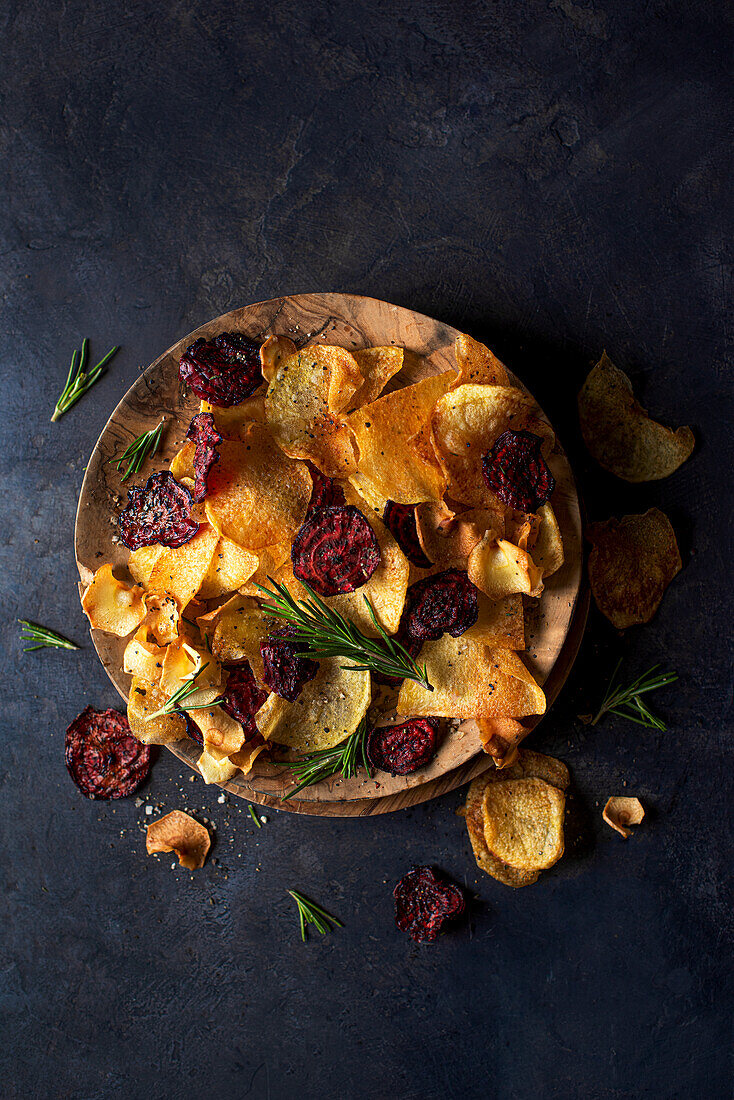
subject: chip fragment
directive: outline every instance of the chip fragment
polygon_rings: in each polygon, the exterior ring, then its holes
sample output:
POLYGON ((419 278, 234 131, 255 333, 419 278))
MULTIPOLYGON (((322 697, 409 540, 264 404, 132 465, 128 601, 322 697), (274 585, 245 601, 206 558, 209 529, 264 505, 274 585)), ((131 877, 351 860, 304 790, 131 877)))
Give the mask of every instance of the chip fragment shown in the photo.
POLYGON ((431 575, 408 587, 401 627, 409 638, 422 642, 436 640, 446 633, 457 638, 476 622, 478 617, 478 602, 476 590, 465 571, 454 569, 431 575))
POLYGON ((186 436, 188 440, 194 444, 193 468, 195 473, 195 485, 193 494, 195 502, 200 502, 205 498, 207 490, 207 480, 211 467, 219 461, 218 446, 224 439, 216 427, 213 414, 209 412, 200 412, 193 417, 187 430, 186 436))
POLYGON ((371 766, 394 775, 405 775, 413 773, 430 762, 434 757, 438 744, 440 721, 432 718, 414 718, 398 725, 374 727, 369 734, 366 745, 366 754, 371 766))
POLYGON ((354 504, 317 509, 300 529, 294 540, 291 553, 294 575, 320 596, 325 597, 351 592, 365 584, 380 564, 380 549, 376 535, 363 513, 354 504))
POLYGON ((209 524, 202 524, 192 539, 183 545, 173 548, 167 548, 158 556, 149 576, 148 587, 153 592, 173 598, 182 610, 199 591, 207 575, 219 541, 218 533, 209 524))
POLYGON ((661 479, 670 475, 689 458, 695 445, 695 438, 689 426, 672 430, 651 419, 636 399, 628 376, 614 365, 604 351, 599 362, 589 374, 579 394, 578 404, 581 429, 585 444, 592 455, 604 469, 620 478, 634 483, 661 479))
POLYGON ((293 624, 288 623, 269 634, 260 647, 263 666, 263 680, 270 690, 282 698, 292 702, 296 700, 302 691, 304 683, 314 678, 319 670, 318 662, 309 658, 298 655, 304 644, 297 639, 298 631, 293 624))
POLYGON ((148 854, 171 852, 175 852, 178 857, 179 865, 189 870, 200 869, 204 865, 211 843, 208 831, 205 826, 183 811, 175 810, 148 825, 146 832, 146 848, 148 854))
POLYGON ((504 511, 501 507, 469 509, 455 513, 442 501, 422 503, 416 506, 415 513, 418 539, 427 559, 442 570, 452 568, 466 570, 470 553, 488 532, 497 537, 503 533, 505 525, 504 511))
POLYGON ((134 550, 157 543, 170 547, 179 547, 193 538, 199 529, 199 524, 192 514, 193 498, 189 490, 177 482, 168 470, 150 476, 143 488, 135 487, 128 490, 128 503, 118 517, 120 539, 129 550, 134 550))
POLYGON ((133 793, 147 777, 151 760, 151 751, 133 737, 128 722, 124 716, 112 708, 102 711, 88 706, 67 728, 65 739, 65 762, 71 778, 85 797, 95 800, 107 800, 125 797, 133 793))
POLYGON ((514 763, 518 755, 518 746, 530 731, 520 722, 513 718, 500 718, 480 717, 476 719, 479 729, 484 752, 491 756, 496 767, 502 769, 514 763))
POLYGON ((242 333, 231 332, 218 334, 213 340, 197 339, 181 356, 179 370, 181 381, 188 385, 198 397, 213 405, 227 407, 239 404, 251 395, 262 381, 260 357, 260 346, 242 333))
POLYGON ((432 563, 426 555, 419 540, 416 522, 416 504, 400 504, 389 499, 385 506, 383 514, 383 522, 390 531, 408 560, 419 568, 429 568, 432 563))
POLYGON ((592 546, 588 561, 589 580, 596 603, 602 613, 619 629, 650 621, 659 606, 666 588, 682 567, 674 531, 667 516, 656 507, 641 515, 628 515, 619 520, 613 519, 589 525, 586 534, 592 546))
POLYGON ((500 435, 489 451, 481 456, 482 473, 489 488, 507 507, 528 513, 534 512, 548 501, 555 487, 555 481, 541 453, 542 438, 526 430, 516 431, 509 429, 500 435))
POLYGON ((608 799, 602 814, 604 821, 619 833, 623 837, 627 839, 632 835, 632 831, 627 826, 640 824, 644 817, 644 809, 639 799, 635 797, 613 796, 608 799))
POLYGON ((445 929, 446 924, 458 918, 464 913, 466 906, 464 894, 460 887, 435 872, 431 866, 419 866, 402 877, 394 888, 395 920, 398 929, 407 933, 415 943, 433 942, 445 929))

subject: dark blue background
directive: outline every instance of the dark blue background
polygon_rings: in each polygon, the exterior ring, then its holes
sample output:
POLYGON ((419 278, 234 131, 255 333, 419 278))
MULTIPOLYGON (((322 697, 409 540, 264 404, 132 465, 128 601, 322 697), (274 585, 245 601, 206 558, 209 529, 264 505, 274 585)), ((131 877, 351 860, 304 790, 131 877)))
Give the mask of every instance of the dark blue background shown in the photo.
POLYGON ((7 0, 0 12, 2 478, 0 588, 4 618, 2 716, 2 1093, 12 1097, 135 1097, 595 1098, 731 1096, 731 716, 730 707, 731 535, 724 473, 731 460, 730 345, 730 5, 706 2, 403 0, 359 3, 42 2, 7 0), (189 806, 216 824, 215 857, 194 877, 145 855, 143 806, 86 802, 63 767, 63 729, 85 704, 116 705, 117 698, 91 648, 76 594, 71 530, 83 467, 110 411, 143 366, 196 325, 249 301, 313 289, 369 294, 423 311, 484 338, 535 391, 568 443, 593 518, 660 505, 676 525, 685 564, 652 624, 619 637, 595 611, 574 676, 531 743, 567 761, 588 823, 583 841, 534 887, 514 892, 477 872, 456 810, 460 792, 396 816, 354 821, 311 820, 272 812, 258 832, 242 804, 224 803, 164 750, 143 795, 161 809, 189 806), (576 423, 574 394, 603 347, 630 373, 644 402, 666 423, 691 423, 699 443, 692 460, 666 482, 628 487, 601 473, 583 452, 576 423), (470 924, 431 947, 418 948, 392 926, 391 886, 415 862, 438 863, 478 894, 470 924), (575 719, 598 701, 618 654, 632 676, 658 661, 681 676, 655 703, 670 725, 662 734, 611 719, 590 730, 575 719), (124 346, 103 382, 57 425, 48 423, 74 345, 87 333, 100 356, 113 341, 124 346), (305 890, 342 918, 345 930, 301 945, 287 888, 305 890), (13 619, 33 617, 84 642, 84 652, 21 654, 13 619), (601 806, 611 793, 639 794, 648 810, 645 822, 627 843, 601 823, 601 806))

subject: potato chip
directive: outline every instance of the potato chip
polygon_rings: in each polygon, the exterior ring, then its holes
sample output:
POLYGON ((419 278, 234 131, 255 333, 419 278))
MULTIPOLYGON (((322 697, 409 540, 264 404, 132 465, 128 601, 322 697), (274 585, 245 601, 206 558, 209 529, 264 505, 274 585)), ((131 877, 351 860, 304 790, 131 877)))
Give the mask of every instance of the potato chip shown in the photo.
POLYGON ((214 749, 227 755, 238 751, 244 743, 245 736, 242 724, 225 712, 221 706, 215 705, 205 709, 197 709, 190 712, 190 717, 201 731, 203 736, 205 750, 210 751, 214 749))
POLYGON ((341 348, 317 345, 303 349, 280 362, 269 385, 265 401, 266 418, 269 429, 283 451, 292 458, 311 459, 325 475, 346 477, 356 469, 356 458, 351 431, 340 414, 350 407, 354 396, 364 381, 356 361, 350 353, 341 348))
POLYGON ((350 671, 342 667, 344 658, 328 658, 320 661, 319 671, 314 679, 305 683, 296 701, 290 702, 272 693, 255 716, 257 726, 264 739, 294 748, 304 753, 332 747, 340 743, 354 731, 365 714, 371 699, 370 673, 350 671))
POLYGON ((364 380, 351 399, 349 407, 355 409, 375 401, 381 394, 388 381, 402 369, 404 361, 404 349, 393 346, 367 348, 352 352, 364 380))
POLYGON ((471 582, 493 601, 514 593, 519 593, 535 597, 539 596, 543 591, 542 570, 536 566, 530 555, 505 539, 495 539, 490 530, 470 553, 466 568, 471 582))
POLYGON ((207 784, 222 784, 228 782, 236 773, 238 769, 237 765, 231 762, 227 754, 212 747, 204 750, 197 761, 197 766, 202 777, 207 784))
POLYGON ((271 335, 265 340, 260 349, 260 357, 262 373, 268 383, 272 382, 282 361, 296 354, 297 348, 294 342, 289 337, 271 335))
POLYGON ((478 617, 476 623, 461 636, 483 642, 486 646, 516 650, 523 650, 525 646, 524 612, 521 595, 514 594, 495 601, 491 600, 482 593, 478 591, 478 617))
POLYGON ((203 399, 200 404, 200 412, 207 412, 212 414, 216 429, 224 439, 239 441, 245 440, 251 422, 265 424, 265 405, 264 400, 267 387, 263 384, 248 398, 236 405, 225 407, 213 405, 203 399))
POLYGON ((592 455, 603 468, 620 478, 635 483, 661 479, 670 475, 690 457, 696 442, 689 426, 672 430, 651 419, 634 396, 631 382, 627 375, 616 367, 604 352, 599 362, 589 374, 579 394, 578 404, 581 429, 586 446, 592 455))
POLYGON ((206 575, 197 595, 200 600, 214 599, 234 592, 248 582, 258 568, 259 558, 253 553, 244 549, 226 537, 221 537, 218 542, 206 575))
POLYGON ((351 413, 346 421, 354 432, 359 452, 359 472, 350 478, 353 485, 371 504, 383 507, 388 499, 404 504, 441 499, 446 488, 446 479, 434 451, 430 436, 430 417, 435 403, 449 389, 455 378, 453 372, 446 372, 395 391, 351 413))
POLYGON ((207 525, 201 527, 191 540, 177 548, 165 548, 162 554, 157 558, 149 577, 148 588, 156 593, 167 594, 175 598, 180 607, 185 607, 199 590, 207 573, 219 539, 217 532, 211 527, 207 525))
POLYGON ((128 586, 113 576, 111 564, 105 564, 98 569, 82 598, 82 607, 92 627, 120 637, 124 637, 140 626, 146 614, 142 588, 128 586))
POLYGON ((454 347, 458 373, 456 385, 469 384, 483 384, 507 386, 510 384, 506 368, 487 347, 466 334, 462 334, 456 339, 454 347))
POLYGON ((123 671, 138 678, 155 684, 160 680, 166 651, 165 647, 157 645, 150 635, 149 630, 146 626, 142 626, 128 643, 123 656, 123 671))
POLYGON ((403 715, 472 718, 482 716, 518 718, 546 712, 545 695, 515 652, 507 648, 489 647, 474 636, 471 629, 456 639, 445 633, 439 640, 425 643, 420 654, 420 665, 426 664, 429 681, 435 689, 429 692, 415 681, 405 680, 400 690, 396 713, 403 715))
POLYGON ((665 590, 682 566, 674 531, 666 515, 656 507, 641 515, 628 515, 619 520, 613 519, 589 525, 586 534, 592 546, 588 561, 590 585, 599 610, 619 629, 650 621, 661 602, 665 590))
POLYGON ((541 417, 540 411, 531 396, 512 386, 465 384, 439 398, 432 416, 433 439, 448 481, 448 493, 451 498, 474 507, 497 507, 496 498, 487 485, 482 472, 481 459, 504 431, 526 429, 550 442, 553 437, 551 428, 541 417))
POLYGON ((127 568, 135 582, 147 588, 151 572, 157 560, 166 548, 159 544, 149 546, 144 546, 129 553, 127 568))
POLYGON ((175 852, 180 865, 190 870, 199 869, 204 865, 211 842, 206 827, 181 810, 175 810, 147 826, 146 835, 146 848, 148 854, 175 852))
POLYGON ((495 538, 504 533, 504 513, 502 509, 472 509, 456 514, 442 501, 421 503, 416 506, 416 526, 420 544, 427 558, 437 567, 442 570, 454 568, 466 569, 469 555, 489 530, 495 538))
POLYGON ((245 442, 224 442, 219 446, 220 462, 210 472, 205 507, 210 522, 220 535, 230 539, 245 549, 255 551, 286 541, 290 543, 304 520, 310 499, 312 485, 311 477, 305 464, 289 458, 283 454, 264 427, 252 423, 248 431, 245 442))
POLYGON ((487 783, 484 794, 483 809, 485 841, 489 852, 508 865, 524 871, 537 871, 550 867, 560 859, 564 851, 563 824, 565 793, 539 778, 522 778, 487 783))
POLYGON ((238 664, 248 660, 256 677, 262 681, 263 669, 260 647, 261 643, 275 627, 273 620, 266 617, 255 599, 238 593, 210 616, 200 617, 197 621, 211 641, 212 655, 225 664, 238 664))
POLYGON ((551 504, 547 502, 538 511, 537 515, 541 522, 535 539, 530 548, 533 562, 540 570, 543 578, 551 575, 558 571, 564 563, 564 551, 562 538, 559 525, 551 504))
POLYGON ((476 719, 480 732, 480 736, 485 753, 491 756, 495 765, 499 769, 506 768, 515 762, 518 756, 518 746, 530 731, 518 721, 512 718, 495 718, 481 717, 476 719))
POLYGON ((148 715, 157 711, 165 705, 168 698, 157 685, 134 676, 131 683, 128 700, 127 715, 131 731, 138 740, 147 745, 166 744, 186 737, 186 719, 180 714, 163 715, 149 720, 148 715))
POLYGON ((604 821, 626 839, 632 835, 632 831, 627 826, 640 824, 644 817, 644 809, 640 801, 635 797, 612 796, 608 799, 602 814, 604 821))
POLYGON ((196 448, 194 442, 185 442, 172 459, 169 468, 171 473, 177 481, 182 482, 184 478, 195 482, 194 456, 196 448))

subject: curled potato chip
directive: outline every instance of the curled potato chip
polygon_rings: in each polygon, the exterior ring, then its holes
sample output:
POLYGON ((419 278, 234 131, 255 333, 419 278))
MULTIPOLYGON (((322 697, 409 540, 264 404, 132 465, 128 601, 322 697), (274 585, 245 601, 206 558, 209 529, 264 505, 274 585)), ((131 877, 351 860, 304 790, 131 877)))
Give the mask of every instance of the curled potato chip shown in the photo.
POLYGON ((175 598, 180 607, 185 607, 199 590, 207 573, 219 539, 217 532, 208 525, 203 525, 188 543, 176 548, 164 548, 163 552, 156 560, 149 577, 148 587, 151 591, 167 594, 175 598))
POLYGON ((580 424, 585 444, 592 455, 603 468, 620 478, 635 483, 661 479, 670 475, 691 456, 696 440, 689 426, 672 430, 651 419, 634 396, 630 378, 615 366, 604 352, 599 362, 589 374, 579 394, 578 401, 580 424))
POLYGON ((483 807, 485 841, 490 852, 509 866, 525 871, 536 871, 548 868, 560 859, 564 851, 563 820, 565 805, 565 793, 539 778, 522 778, 488 783, 485 789, 483 807))
POLYGON ((184 811, 174 810, 146 827, 146 848, 148 854, 168 852, 176 852, 180 865, 190 870, 199 869, 204 865, 211 842, 207 828, 184 811))
POLYGON ((188 704, 208 702, 202 693, 212 689, 216 695, 222 679, 221 666, 214 655, 206 652, 184 637, 179 637, 176 641, 169 644, 166 648, 160 680, 160 689, 169 698, 185 684, 195 678, 198 691, 187 699, 188 704))
POLYGON ((402 369, 404 360, 404 348, 392 346, 363 348, 352 353, 358 365, 361 374, 364 380, 352 397, 349 407, 355 409, 372 402, 378 398, 388 381, 402 369))
POLYGON ((632 831, 627 826, 640 824, 644 817, 644 809, 640 801, 635 797, 612 796, 608 800, 603 811, 603 820, 626 839, 632 835, 632 831))
POLYGON ((456 639, 446 633, 438 640, 424 643, 420 656, 420 664, 425 663, 429 680, 435 690, 428 691, 415 681, 405 679, 401 687, 396 712, 403 715, 472 718, 482 716, 519 718, 545 712, 546 704, 544 693, 515 652, 506 648, 488 646, 474 636, 471 629, 456 639))
POLYGON ((165 645, 176 640, 179 634, 181 617, 178 603, 173 596, 151 592, 147 592, 144 597, 147 613, 143 624, 153 636, 159 645, 165 645))
POLYGON ((434 451, 430 436, 430 417, 435 403, 449 388, 455 379, 454 372, 447 372, 402 388, 382 397, 350 414, 346 421, 354 432, 359 452, 359 471, 350 478, 353 485, 381 514, 388 499, 403 504, 442 499, 446 486, 446 479, 434 451))
POLYGON ((305 752, 330 748, 340 743, 354 731, 367 711, 371 697, 370 673, 351 671, 342 667, 343 658, 329 658, 319 661, 319 670, 314 679, 305 683, 297 700, 290 702, 272 693, 254 717, 260 732, 265 739, 305 752))
POLYGON ((506 386, 510 384, 506 369, 499 359, 492 353, 490 349, 466 334, 462 334, 456 339, 454 347, 458 372, 457 385, 468 384, 485 384, 506 386))
POLYGON ((493 532, 489 531, 470 553, 467 564, 467 572, 472 583, 494 601, 516 592, 537 598, 543 591, 542 570, 536 566, 530 555, 512 543, 504 539, 494 539, 493 532))
POLYGON ((194 442, 185 442, 173 457, 169 466, 170 471, 176 480, 180 482, 185 478, 191 481, 195 481, 194 457, 196 448, 194 442))
POLYGON ((559 525, 551 504, 548 502, 539 509, 537 516, 541 521, 535 538, 530 548, 533 562, 540 569, 543 578, 553 574, 559 570, 564 563, 564 551, 562 538, 559 525))
POLYGON ((113 576, 111 564, 105 564, 98 569, 86 590, 82 599, 82 607, 92 627, 120 637, 124 637, 140 626, 146 614, 142 588, 128 586, 113 576))
POLYGON ((190 716, 202 733, 205 750, 209 751, 214 749, 227 755, 237 752, 244 745, 245 735, 241 723, 226 713, 220 705, 214 705, 206 709, 202 708, 191 711, 190 716))
POLYGON ((448 481, 448 493, 451 498, 474 507, 497 507, 495 496, 488 487, 482 473, 482 455, 489 451, 500 435, 508 429, 528 430, 545 438, 547 446, 553 439, 552 429, 541 417, 540 411, 531 396, 513 386, 464 384, 439 398, 432 415, 433 438, 448 481))
POLYGON ((146 680, 151 683, 158 683, 162 674, 163 662, 166 651, 165 647, 157 645, 151 638, 147 626, 142 626, 128 643, 123 656, 123 671, 140 679, 146 680))
POLYGON ((354 396, 364 381, 357 362, 349 352, 342 348, 316 344, 301 350, 279 362, 269 386, 265 400, 266 420, 272 435, 285 453, 293 458, 310 459, 328 477, 346 477, 356 469, 356 459, 351 432, 340 414, 350 407, 354 396))
POLYGON ((161 544, 154 544, 150 546, 144 546, 129 553, 127 568, 136 583, 148 587, 149 578, 155 563, 165 549, 161 544))
POLYGON ((599 610, 619 629, 650 621, 658 607, 667 587, 682 567, 674 531, 666 515, 656 507, 641 515, 628 515, 619 520, 613 519, 589 525, 586 534, 592 546, 588 561, 590 585, 599 610))
POLYGON ((197 594, 199 599, 204 600, 213 599, 232 593, 248 582, 258 568, 260 558, 253 553, 244 549, 228 538, 222 536, 217 544, 206 575, 197 594))
POLYGON ((197 621, 211 641, 212 654, 225 664, 236 664, 248 661, 258 679, 262 680, 263 668, 260 647, 261 643, 274 628, 272 620, 265 616, 256 599, 238 593, 210 616, 200 617, 197 621))
POLYGON ((497 718, 481 717, 476 719, 480 732, 480 736, 485 753, 491 756, 496 767, 502 769, 509 766, 515 762, 518 756, 518 746, 530 731, 514 718, 497 718))
POLYGON ((312 482, 306 465, 287 457, 279 448, 263 425, 251 424, 244 442, 224 442, 219 446, 220 461, 210 472, 205 507, 210 522, 220 535, 230 539, 245 549, 255 551, 286 541, 290 542, 305 518, 311 494, 312 482))
POLYGON ((145 745, 166 744, 186 737, 186 720, 181 714, 162 715, 151 720, 148 716, 164 706, 168 698, 157 685, 133 676, 129 693, 127 712, 128 720, 133 735, 145 745))
POLYGON ((443 502, 422 502, 415 509, 417 531, 420 544, 427 558, 436 566, 443 570, 451 568, 467 569, 467 563, 470 553, 489 531, 496 537, 504 532, 504 515, 502 509, 472 509, 456 514, 443 502))
POLYGON ((204 749, 197 761, 197 766, 206 784, 222 784, 228 782, 237 772, 238 766, 230 760, 227 754, 216 749, 212 746, 204 749))

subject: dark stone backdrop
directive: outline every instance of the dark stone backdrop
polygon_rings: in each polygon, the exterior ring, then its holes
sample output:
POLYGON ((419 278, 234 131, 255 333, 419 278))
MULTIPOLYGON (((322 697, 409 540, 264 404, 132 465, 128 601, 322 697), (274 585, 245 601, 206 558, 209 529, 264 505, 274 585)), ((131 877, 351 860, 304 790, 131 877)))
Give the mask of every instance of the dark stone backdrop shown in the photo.
POLYGON ((731 1096, 731 714, 729 707, 731 548, 726 471, 731 459, 729 184, 732 6, 705 2, 404 0, 358 3, 39 2, 7 0, 0 11, 2 50, 0 117, 3 438, 0 588, 4 618, 2 724, 2 1093, 12 1097, 99 1097, 634 1098, 731 1096), (485 339, 534 389, 569 445, 592 518, 659 505, 673 518, 686 564, 652 624, 619 637, 595 611, 575 674, 531 743, 566 760, 589 819, 590 840, 531 888, 514 892, 477 873, 456 811, 459 792, 393 817, 337 822, 272 813, 258 832, 243 807, 188 779, 173 756, 163 751, 143 795, 160 808, 190 805, 216 824, 215 858, 194 877, 145 856, 142 806, 85 802, 63 768, 63 729, 83 705, 118 702, 89 643, 76 592, 71 530, 83 467, 109 412, 143 366, 188 330, 227 309, 282 293, 328 289, 365 293, 424 311, 485 339), (699 442, 693 460, 664 483, 630 487, 600 473, 580 447, 574 397, 585 372, 604 347, 632 376, 641 398, 664 422, 692 424, 699 442), (432 947, 416 948, 392 926, 390 888, 413 861, 441 865, 478 894, 471 923, 432 947), (681 680, 654 704, 670 725, 659 735, 613 719, 589 730, 574 717, 597 702, 618 654, 631 674, 659 661, 681 680), (114 341, 124 346, 104 381, 56 426, 48 422, 74 344, 86 333, 100 355, 114 341), (344 919, 344 931, 300 944, 288 887, 306 890, 344 919), (84 642, 84 652, 20 654, 15 617, 36 617, 84 642), (642 797, 648 817, 627 844, 600 822, 605 797, 626 791, 642 797))

